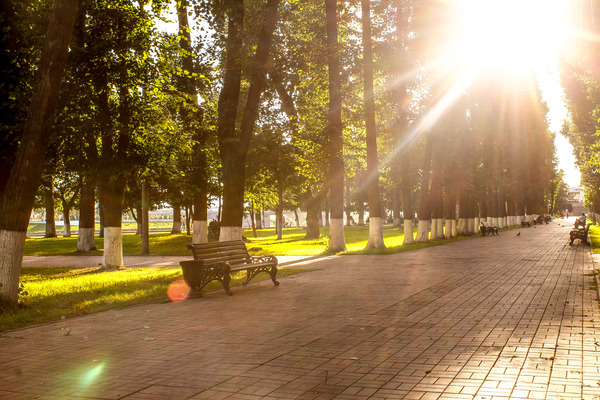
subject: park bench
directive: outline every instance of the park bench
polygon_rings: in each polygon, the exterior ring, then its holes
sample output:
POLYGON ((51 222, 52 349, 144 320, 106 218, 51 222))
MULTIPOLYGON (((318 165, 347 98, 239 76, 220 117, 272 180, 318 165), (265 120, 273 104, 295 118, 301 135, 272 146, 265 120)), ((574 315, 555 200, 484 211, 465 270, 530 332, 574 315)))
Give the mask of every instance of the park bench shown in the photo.
POLYGON ((486 222, 481 222, 479 229, 483 237, 489 234, 494 235, 498 235, 499 229, 497 226, 491 226, 493 227, 487 226, 486 222))
POLYGON ((189 285, 194 294, 201 296, 200 290, 211 281, 219 281, 228 295, 232 295, 229 285, 231 280, 231 273, 246 270, 246 278, 241 285, 247 285, 249 281, 261 272, 268 272, 275 286, 280 285, 276 279, 278 259, 273 255, 255 256, 250 256, 242 240, 231 241, 188 244, 187 248, 192 250, 194 260, 180 262, 185 282, 189 285))
POLYGON ((575 239, 579 239, 582 243, 588 243, 588 237, 589 227, 593 224, 589 223, 585 228, 575 228, 571 229, 570 234, 570 241, 569 245, 572 245, 575 239))
POLYGON ((523 218, 522 220, 521 218, 521 223, 522 227, 526 227, 524 226, 530 227, 531 225, 531 223, 527 221, 527 220, 523 218))

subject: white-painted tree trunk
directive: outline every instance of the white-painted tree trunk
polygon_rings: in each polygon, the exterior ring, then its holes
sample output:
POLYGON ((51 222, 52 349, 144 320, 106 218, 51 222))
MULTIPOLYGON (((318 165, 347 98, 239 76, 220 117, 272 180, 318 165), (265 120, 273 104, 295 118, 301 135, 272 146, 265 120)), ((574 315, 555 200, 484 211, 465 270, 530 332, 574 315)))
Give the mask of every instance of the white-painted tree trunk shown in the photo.
POLYGON ((26 232, 20 232, 4 230, 0 230, 0 295, 5 298, 16 304, 18 299, 19 281, 24 247, 26 238, 26 232))
POLYGON ((445 232, 444 231, 444 219, 442 218, 438 219, 437 220, 437 225, 438 237, 439 239, 443 239, 446 237, 447 237, 445 232))
POLYGON ((122 236, 122 227, 104 227, 104 246, 102 266, 105 268, 118 268, 123 266, 122 236))
POLYGON ((221 226, 220 228, 220 232, 219 241, 224 242, 222 241, 242 240, 242 227, 230 226, 221 226))
POLYGON ((455 236, 453 230, 452 224, 454 220, 448 219, 446 219, 445 222, 445 231, 444 233, 446 238, 451 238, 455 236))
POLYGON ((457 227, 457 222, 454 218, 451 222, 452 226, 452 237, 456 237, 458 236, 457 227))
POLYGON ((378 249, 384 249, 385 247, 383 236, 383 218, 379 217, 371 217, 369 225, 369 237, 367 245, 367 248, 378 249))
POLYGON ((470 231, 468 229, 468 219, 466 218, 459 218, 458 223, 457 230, 459 235, 466 236, 470 235, 470 231))
POLYGON ((172 233, 181 233, 181 229, 182 223, 179 221, 174 221, 173 224, 172 229, 172 233))
POLYGON ((204 243, 208 242, 208 222, 204 221, 194 220, 193 223, 193 228, 192 243, 204 243))
POLYGON ((479 223, 479 218, 468 218, 467 220, 467 224, 468 228, 467 229, 470 235, 471 234, 476 233, 476 229, 478 229, 479 223))
POLYGON ((96 249, 94 238, 94 228, 79 228, 78 234, 77 249, 78 252, 88 252, 96 249))
POLYGON ((430 221, 428 220, 419 220, 418 224, 416 241, 417 243, 421 243, 428 242, 429 240, 429 227, 430 221))
POLYGON ((499 227, 499 218, 497 217, 493 217, 490 225, 490 222, 488 225, 492 227, 499 227))
POLYGON ((486 224, 489 226, 495 226, 493 222, 493 218, 489 216, 485 219, 486 224))
POLYGON ((404 236, 403 245, 413 244, 415 243, 414 238, 413 227, 413 223, 412 219, 404 219, 403 224, 404 232, 404 236))
POLYGON ((394 226, 399 226, 403 223, 402 222, 401 218, 397 217, 395 217, 393 222, 394 226))
POLYGON ((329 250, 335 252, 340 252, 346 250, 344 231, 343 218, 330 218, 330 231, 329 250))
POLYGON ((434 240, 438 239, 438 225, 437 223, 438 219, 436 218, 431 220, 430 239, 430 240, 434 240))

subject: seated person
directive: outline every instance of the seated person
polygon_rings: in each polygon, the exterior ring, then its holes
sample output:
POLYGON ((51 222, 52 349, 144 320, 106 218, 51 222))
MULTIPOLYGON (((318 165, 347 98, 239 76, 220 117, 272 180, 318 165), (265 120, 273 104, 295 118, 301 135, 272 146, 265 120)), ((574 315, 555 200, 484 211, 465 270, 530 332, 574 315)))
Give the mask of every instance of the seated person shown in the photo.
POLYGON ((587 218, 585 214, 586 213, 582 213, 581 217, 577 219, 576 220, 574 226, 576 228, 578 228, 580 226, 585 229, 586 225, 587 218))

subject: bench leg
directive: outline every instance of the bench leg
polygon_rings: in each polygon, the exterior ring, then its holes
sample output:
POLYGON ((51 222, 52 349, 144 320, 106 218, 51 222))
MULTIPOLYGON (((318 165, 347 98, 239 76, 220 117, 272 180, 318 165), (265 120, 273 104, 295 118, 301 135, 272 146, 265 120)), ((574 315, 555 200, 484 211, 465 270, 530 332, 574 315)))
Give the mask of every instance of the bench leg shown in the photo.
POLYGON ((277 268, 276 266, 273 266, 270 271, 269 273, 274 285, 277 286, 279 286, 279 282, 276 280, 277 268))
POLYGON ((234 293, 230 291, 230 285, 231 277, 229 273, 225 273, 222 278, 222 285, 227 294, 230 296, 234 293))

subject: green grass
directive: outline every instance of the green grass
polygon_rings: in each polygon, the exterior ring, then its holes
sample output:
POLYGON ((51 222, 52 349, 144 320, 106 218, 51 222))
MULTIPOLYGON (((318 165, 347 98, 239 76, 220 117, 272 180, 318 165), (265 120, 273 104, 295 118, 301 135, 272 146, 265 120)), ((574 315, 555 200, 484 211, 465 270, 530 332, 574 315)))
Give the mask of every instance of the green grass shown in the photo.
MULTIPOLYGON (((247 246, 251 254, 257 255, 266 254, 297 256, 301 255, 312 256, 328 254, 328 243, 329 227, 322 227, 320 238, 312 240, 303 240, 306 232, 304 228, 285 228, 283 232, 283 239, 278 241, 274 229, 267 229, 257 230, 257 238, 253 238, 253 233, 250 229, 243 232, 244 236, 250 240, 247 246)), ((347 250, 342 254, 388 254, 417 249, 465 239, 465 237, 441 240, 407 246, 402 246, 404 236, 402 228, 398 228, 391 226, 384 226, 383 231, 386 250, 374 250, 364 251, 368 238, 368 227, 346 226, 344 231, 347 250)), ((25 243, 24 255, 29 256, 84 255, 101 255, 103 248, 103 239, 96 237, 95 242, 98 250, 86 253, 76 253, 77 237, 68 238, 60 237, 55 238, 29 237, 25 243)), ((187 256, 191 253, 186 247, 186 243, 191 243, 191 236, 184 234, 172 234, 165 232, 150 234, 150 254, 158 256, 187 256)), ((123 255, 141 255, 141 236, 132 234, 123 234, 123 255)))
MULTIPOLYGON (((27 293, 20 297, 21 307, 17 309, 0 310, 0 332, 21 327, 112 309, 150 302, 164 302, 169 301, 168 291, 170 287, 176 289, 181 287, 182 272, 180 268, 146 268, 126 269, 109 272, 100 272, 92 268, 81 269, 65 268, 22 268, 21 280, 27 293)), ((278 270, 278 277, 308 271, 304 269, 283 269, 278 270)), ((245 271, 232 276, 231 286, 239 285, 245 277, 245 271)), ((203 291, 218 289, 223 290, 219 282, 210 282, 203 291)), ((265 272, 256 277, 253 281, 271 278, 265 272)))
POLYGON ((595 253, 600 253, 600 226, 590 226, 589 230, 589 234, 594 254, 595 253))

